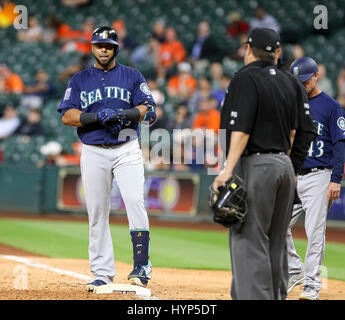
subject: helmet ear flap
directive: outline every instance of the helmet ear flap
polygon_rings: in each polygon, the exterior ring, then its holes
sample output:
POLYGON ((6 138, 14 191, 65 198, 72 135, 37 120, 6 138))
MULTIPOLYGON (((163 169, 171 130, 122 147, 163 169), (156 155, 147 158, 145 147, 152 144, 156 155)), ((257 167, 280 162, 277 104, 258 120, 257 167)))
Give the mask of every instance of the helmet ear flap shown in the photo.
POLYGON ((120 50, 120 49, 119 45, 115 45, 114 51, 114 55, 116 58, 118 54, 120 50))

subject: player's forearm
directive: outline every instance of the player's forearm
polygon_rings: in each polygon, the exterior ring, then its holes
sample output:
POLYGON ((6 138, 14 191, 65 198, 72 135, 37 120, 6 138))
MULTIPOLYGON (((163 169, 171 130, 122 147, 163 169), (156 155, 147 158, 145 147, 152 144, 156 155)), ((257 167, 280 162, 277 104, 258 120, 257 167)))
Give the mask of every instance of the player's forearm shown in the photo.
POLYGON ((226 165, 224 169, 226 171, 232 173, 237 163, 245 149, 247 145, 249 138, 249 134, 247 134, 243 132, 237 131, 233 131, 231 134, 231 138, 230 147, 226 162, 226 165))
POLYGON ((290 158, 296 175, 303 164, 307 156, 308 150, 310 146, 311 141, 315 138, 315 134, 312 132, 304 132, 300 130, 297 130, 296 133, 290 154, 290 158))
POLYGON ((345 140, 339 140, 334 146, 332 151, 333 155, 332 164, 333 168, 331 178, 331 182, 338 183, 340 183, 342 178, 344 174, 344 164, 345 158, 344 160, 345 150, 345 140))
POLYGON ((150 125, 154 123, 156 119, 156 117, 155 106, 151 104, 147 101, 143 104, 136 107, 140 107, 141 116, 139 122, 142 121, 148 122, 149 124, 150 125))
POLYGON ((81 122, 80 121, 80 117, 83 112, 77 109, 70 109, 63 114, 62 118, 62 122, 66 125, 76 127, 81 127, 83 126, 81 122))
POLYGON ((141 122, 144 118, 148 110, 146 106, 144 105, 139 105, 135 107, 135 108, 139 110, 140 114, 140 118, 139 118, 138 122, 141 122))
POLYGON ((296 133, 296 132, 295 128, 294 130, 291 130, 290 133, 290 148, 287 152, 287 155, 290 155, 291 154, 291 150, 293 145, 296 133))

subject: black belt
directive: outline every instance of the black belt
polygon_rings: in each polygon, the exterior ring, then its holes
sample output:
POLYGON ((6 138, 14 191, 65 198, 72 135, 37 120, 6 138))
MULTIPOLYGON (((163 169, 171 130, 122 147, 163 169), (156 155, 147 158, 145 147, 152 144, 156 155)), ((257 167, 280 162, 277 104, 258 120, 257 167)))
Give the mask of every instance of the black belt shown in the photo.
POLYGON ((286 153, 285 152, 275 151, 271 151, 255 152, 250 152, 246 150, 243 154, 243 156, 260 155, 267 154, 271 154, 286 155, 286 153))
POLYGON ((302 169, 299 170, 298 175, 299 175, 303 176, 313 172, 317 172, 318 171, 327 169, 331 170, 333 168, 331 167, 323 167, 319 166, 321 167, 308 168, 302 169))
POLYGON ((106 149, 113 149, 118 147, 122 145, 124 143, 120 143, 120 144, 113 145, 101 144, 93 144, 92 146, 98 147, 106 149))

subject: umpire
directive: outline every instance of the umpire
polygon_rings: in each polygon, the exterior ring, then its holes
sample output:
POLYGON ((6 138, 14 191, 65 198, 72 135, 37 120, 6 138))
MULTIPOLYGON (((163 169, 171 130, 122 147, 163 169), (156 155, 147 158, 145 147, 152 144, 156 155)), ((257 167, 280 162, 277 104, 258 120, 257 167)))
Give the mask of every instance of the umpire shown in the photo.
POLYGON ((281 299, 285 239, 293 203, 295 187, 294 171, 289 155, 297 127, 296 90, 287 76, 275 66, 275 52, 280 44, 279 35, 271 29, 257 28, 250 33, 246 46, 244 61, 245 66, 234 77, 227 91, 221 111, 221 129, 226 129, 227 133, 226 150, 227 158, 225 166, 213 182, 213 190, 223 185, 235 174, 241 177, 246 183, 248 213, 241 229, 231 228, 229 233, 230 249, 233 277, 231 287, 231 295, 233 299, 268 299, 281 299))

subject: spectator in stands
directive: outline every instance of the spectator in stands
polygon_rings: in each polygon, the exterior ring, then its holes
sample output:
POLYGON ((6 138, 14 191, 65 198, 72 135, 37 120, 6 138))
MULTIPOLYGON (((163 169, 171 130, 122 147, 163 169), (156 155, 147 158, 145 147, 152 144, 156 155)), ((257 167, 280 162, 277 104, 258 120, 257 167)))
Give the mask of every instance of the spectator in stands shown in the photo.
POLYGON ((1 0, 0 3, 0 28, 6 28, 12 25, 17 14, 14 11, 16 5, 15 3, 8 0, 1 0))
POLYGON ((193 117, 199 110, 200 101, 205 98, 209 98, 210 97, 212 92, 211 77, 207 76, 201 76, 198 80, 198 85, 197 89, 188 101, 188 108, 193 117))
POLYGON ((191 129, 185 129, 183 130, 175 131, 173 135, 173 143, 172 147, 174 152, 175 161, 172 162, 172 169, 175 171, 190 171, 191 168, 196 161, 195 136, 191 135, 191 129), (193 144, 194 141, 194 146, 193 144))
POLYGON ((340 71, 337 78, 337 83, 338 95, 337 99, 340 104, 345 108, 345 67, 343 67, 340 71))
POLYGON ((332 97, 335 97, 335 93, 332 82, 327 76, 327 71, 325 65, 321 64, 318 64, 319 76, 318 85, 321 91, 325 92, 326 93, 332 97))
POLYGON ((5 139, 12 135, 17 128, 20 124, 20 120, 17 114, 16 110, 12 104, 7 104, 0 119, 0 139, 5 139))
POLYGON ((22 29, 18 30, 17 34, 17 38, 19 41, 28 42, 35 42, 43 40, 43 28, 40 23, 37 17, 35 16, 30 16, 28 22, 28 29, 22 29))
POLYGON ((73 8, 80 7, 88 5, 92 3, 92 0, 61 0, 61 1, 64 6, 73 8))
POLYGON ((305 52, 303 47, 301 47, 303 46, 299 44, 295 44, 293 45, 292 45, 291 49, 291 53, 293 61, 298 59, 304 56, 305 56, 305 52))
POLYGON ((33 108, 40 108, 44 102, 47 98, 51 97, 54 92, 54 85, 50 82, 48 73, 43 69, 39 69, 36 74, 34 83, 25 84, 23 92, 24 94, 21 101, 21 105, 26 107, 33 108))
POLYGON ((166 91, 167 81, 168 83, 167 74, 168 74, 167 69, 159 64, 157 64, 156 67, 155 74, 155 78, 157 82, 159 88, 162 90, 166 91))
POLYGON ((139 69, 141 69, 140 65, 148 65, 153 72, 156 68, 156 67, 158 52, 160 45, 159 41, 153 37, 148 40, 148 41, 141 45, 140 45, 134 49, 130 57, 131 62, 135 65, 137 65, 139 69))
POLYGON ((305 52, 303 47, 299 44, 293 44, 291 47, 290 53, 288 58, 285 60, 287 60, 285 65, 284 68, 284 69, 289 70, 291 64, 296 60, 300 58, 305 56, 305 52))
POLYGON ((230 76, 226 74, 222 74, 220 82, 220 88, 212 91, 211 96, 217 99, 217 108, 220 109, 222 102, 225 96, 225 94, 230 83, 231 79, 231 77, 230 76))
POLYGON ((74 74, 86 68, 91 65, 91 63, 88 55, 82 55, 77 62, 74 62, 70 65, 65 68, 58 76, 58 80, 64 82, 64 81, 68 81, 74 74))
POLYGON ((189 138, 183 145, 183 151, 184 163, 188 166, 188 170, 198 171, 205 168, 205 136, 200 131, 198 132, 194 132, 189 138))
POLYGON ((151 94, 156 104, 163 106, 165 101, 165 96, 164 92, 160 89, 156 80, 157 79, 148 78, 147 81, 148 86, 151 92, 151 94))
POLYGON ((203 97, 200 101, 199 107, 199 111, 196 115, 194 119, 193 125, 193 129, 199 128, 204 129, 211 129, 215 131, 217 133, 220 127, 220 112, 216 109, 215 109, 213 104, 212 103, 212 97, 203 97))
POLYGON ((230 12, 227 18, 228 23, 227 28, 227 33, 229 37, 234 39, 238 38, 242 35, 243 35, 247 36, 250 27, 248 23, 244 20, 241 19, 241 16, 239 12, 230 12))
POLYGON ((250 20, 250 30, 251 30, 255 28, 267 28, 275 30, 278 34, 280 31, 280 26, 275 18, 271 15, 266 12, 265 8, 261 7, 257 7, 255 10, 255 17, 250 20))
POLYGON ((171 70, 179 64, 179 63, 184 61, 186 57, 186 51, 182 43, 177 38, 176 31, 170 27, 166 29, 165 36, 165 40, 160 46, 158 53, 158 64, 163 67, 168 71, 171 70))
POLYGON ((210 72, 212 89, 215 90, 220 88, 221 84, 221 80, 223 73, 223 66, 221 62, 215 61, 210 64, 210 72))
POLYGON ((74 142, 72 145, 73 153, 66 153, 60 143, 56 141, 51 141, 41 146, 40 151, 46 158, 44 165, 55 165, 60 167, 69 166, 80 166, 80 161, 82 145, 81 142, 74 142))
POLYGON ((182 102, 177 106, 174 118, 169 124, 169 130, 178 129, 183 129, 192 128, 192 120, 190 113, 188 109, 187 103, 183 102, 182 102))
POLYGON ((197 83, 196 79, 192 76, 191 72, 192 70, 191 65, 187 62, 180 62, 177 67, 178 71, 177 75, 173 76, 168 80, 167 87, 167 92, 170 98, 173 98, 177 100, 188 100, 193 94, 197 88, 197 83))
POLYGON ((58 42, 62 44, 63 44, 75 38, 79 35, 79 31, 73 31, 71 27, 69 25, 53 14, 47 17, 45 23, 46 26, 43 31, 43 37, 44 41, 49 42, 58 42))
POLYGON ((166 42, 165 41, 165 37, 166 25, 164 20, 162 19, 156 19, 152 25, 151 38, 157 39, 156 40, 160 43, 166 42))
POLYGON ((240 45, 235 51, 231 52, 230 52, 229 56, 230 60, 242 63, 242 61, 243 61, 246 49, 246 45, 244 43, 248 40, 248 36, 243 34, 238 37, 240 38, 239 41, 240 45))
POLYGON ((14 134, 18 135, 29 136, 44 135, 44 131, 42 126, 41 123, 41 114, 40 110, 36 109, 29 109, 27 115, 26 119, 21 123, 15 131, 14 134))
POLYGON ((87 17, 83 23, 81 30, 67 30, 66 34, 62 34, 64 35, 59 39, 65 42, 62 48, 62 52, 68 52, 77 51, 83 54, 87 55, 91 53, 91 41, 92 33, 95 28, 95 20, 91 17, 87 17))
POLYGON ((137 43, 133 36, 130 34, 128 32, 124 21, 120 19, 118 19, 112 22, 112 28, 117 32, 118 36, 118 42, 121 49, 130 53, 137 47, 137 43))
POLYGON ((189 53, 190 58, 193 65, 199 60, 205 60, 211 62, 216 61, 219 57, 219 48, 216 41, 212 35, 210 26, 207 21, 201 21, 198 25, 197 33, 196 37, 193 42, 192 46, 189 53))
POLYGON ((0 94, 20 94, 23 92, 24 86, 23 82, 21 78, 18 74, 13 73, 8 67, 8 66, 4 63, 0 65, 0 94))

